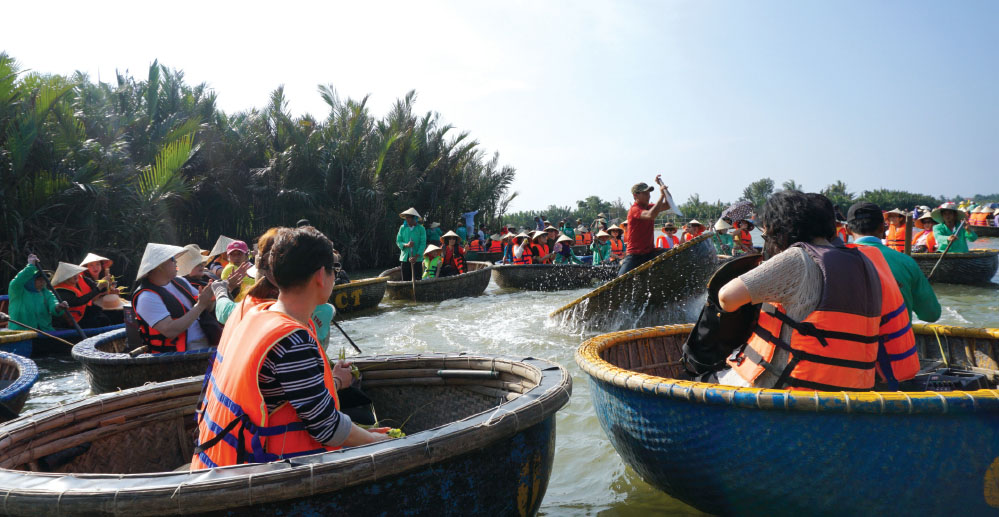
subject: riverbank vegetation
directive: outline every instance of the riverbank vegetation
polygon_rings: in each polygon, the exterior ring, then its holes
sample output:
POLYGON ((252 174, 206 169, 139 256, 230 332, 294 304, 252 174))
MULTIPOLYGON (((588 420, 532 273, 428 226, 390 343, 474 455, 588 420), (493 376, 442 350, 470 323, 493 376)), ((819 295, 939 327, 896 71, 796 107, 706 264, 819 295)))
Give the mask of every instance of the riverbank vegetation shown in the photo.
POLYGON ((216 107, 216 94, 204 84, 186 84, 182 71, 152 63, 144 80, 120 73, 110 82, 96 82, 81 72, 68 77, 30 72, 5 53, 0 53, 0 261, 0 282, 4 285, 22 267, 29 251, 40 255, 46 268, 53 268, 58 260, 77 262, 89 251, 115 259, 115 272, 131 278, 147 241, 210 247, 219 234, 250 240, 274 225, 292 225, 303 217, 332 238, 348 267, 387 266, 398 258, 394 238, 401 220, 395 215, 412 205, 429 220, 454 225, 461 212, 478 209, 488 225, 504 212, 513 196, 509 191, 516 169, 501 164, 498 154, 486 154, 472 136, 449 125, 436 112, 416 112, 414 91, 397 100, 385 116, 372 115, 367 99, 342 98, 330 85, 318 88, 330 111, 322 118, 291 115, 282 87, 275 89, 264 107, 229 114, 216 107))

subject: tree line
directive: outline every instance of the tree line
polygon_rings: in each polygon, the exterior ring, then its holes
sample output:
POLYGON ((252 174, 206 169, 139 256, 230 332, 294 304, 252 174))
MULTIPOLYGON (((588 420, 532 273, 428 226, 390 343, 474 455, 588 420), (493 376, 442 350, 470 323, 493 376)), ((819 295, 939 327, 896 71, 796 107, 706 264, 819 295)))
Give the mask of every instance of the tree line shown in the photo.
POLYGON ((28 251, 38 254, 50 270, 60 260, 76 263, 89 251, 114 259, 114 273, 133 278, 146 242, 211 246, 219 234, 249 240, 276 225, 293 225, 303 217, 331 237, 349 268, 391 265, 399 256, 393 240, 400 222, 397 214, 412 205, 427 219, 453 228, 462 212, 479 209, 479 218, 490 224, 504 212, 515 195, 509 191, 516 169, 500 163, 498 154, 486 154, 468 132, 455 129, 434 112, 416 112, 414 91, 397 100, 385 116, 372 115, 367 98, 343 98, 329 85, 318 89, 329 110, 323 118, 290 115, 282 86, 273 91, 265 106, 229 114, 216 107, 216 94, 204 84, 186 84, 182 71, 152 63, 144 80, 119 72, 112 82, 95 82, 81 72, 65 76, 27 72, 8 53, 0 53, 0 262, 0 281, 4 286, 24 263, 28 251))

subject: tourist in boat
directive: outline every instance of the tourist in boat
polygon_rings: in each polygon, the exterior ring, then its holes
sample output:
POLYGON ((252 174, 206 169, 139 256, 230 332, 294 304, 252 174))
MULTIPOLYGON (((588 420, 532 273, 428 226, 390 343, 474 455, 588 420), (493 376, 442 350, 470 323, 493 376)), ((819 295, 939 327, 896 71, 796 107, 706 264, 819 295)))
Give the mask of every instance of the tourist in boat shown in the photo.
POLYGON ((549 235, 548 231, 536 231, 533 236, 531 245, 532 261, 533 264, 548 264, 552 263, 554 257, 552 252, 548 243, 549 235))
POLYGON ((823 195, 780 190, 769 198, 759 217, 764 237, 764 263, 729 282, 719 290, 720 308, 730 313, 749 303, 763 304, 758 323, 747 345, 727 360, 730 369, 718 373, 718 379, 722 384, 782 389, 837 391, 860 391, 873 389, 880 340, 887 358, 896 357, 886 367, 897 381, 912 377, 919 370, 918 357, 909 350, 915 345, 906 311, 898 311, 904 302, 887 266, 876 249, 871 257, 857 249, 831 242, 835 235, 835 219, 831 202, 823 195), (894 336, 890 329, 900 329, 894 336))
POLYGON ((680 244, 680 240, 676 233, 677 230, 675 226, 672 222, 667 222, 662 225, 660 234, 656 240, 656 247, 662 249, 670 249, 680 244))
POLYGON ((936 296, 925 275, 913 258, 882 244, 880 238, 884 230, 884 221, 880 218, 881 210, 875 203, 859 202, 851 206, 848 212, 848 227, 858 246, 869 246, 878 250, 885 259, 900 290, 910 317, 913 311, 924 322, 935 322, 940 318, 941 308, 936 296))
POLYGON ((256 280, 246 272, 253 266, 249 261, 249 250, 247 244, 243 241, 239 240, 235 240, 228 245, 226 249, 226 255, 228 263, 222 270, 220 274, 221 280, 228 281, 231 295, 235 301, 240 302, 253 285, 256 280))
POLYGON ((427 230, 427 244, 433 244, 439 247, 441 244, 440 240, 443 233, 439 222, 433 222, 427 230))
POLYGON ((600 229, 596 234, 596 238, 591 245, 592 257, 592 264, 595 265, 620 263, 620 259, 613 254, 610 242, 610 234, 600 229))
POLYGON ((441 253, 441 248, 429 243, 424 252, 423 265, 423 274, 422 279, 432 279, 437 277, 442 262, 441 253))
POLYGON ((527 233, 521 232, 515 237, 516 243, 513 249, 513 256, 512 263, 515 265, 528 265, 532 264, 533 253, 531 247, 531 238, 527 233))
POLYGON ((629 224, 627 220, 623 221, 619 224, 619 225, 622 231, 622 235, 621 236, 622 240, 626 243, 628 242, 628 230, 629 224))
POLYGON ((755 253, 756 249, 754 247, 751 232, 755 227, 752 221, 745 219, 738 219, 734 221, 735 231, 733 232, 734 250, 737 255, 742 254, 755 253))
POLYGON ((938 251, 948 250, 949 253, 964 253, 969 251, 967 242, 977 240, 978 236, 965 225, 961 229, 960 233, 955 233, 960 221, 967 217, 966 213, 957 209, 953 202, 946 202, 931 212, 931 216, 937 224, 933 227, 934 237, 938 246, 938 251))
POLYGON ((466 250, 470 252, 483 252, 485 249, 483 242, 479 237, 472 233, 467 241, 466 250))
POLYGON ((27 261, 27 265, 8 283, 10 330, 31 330, 14 322, 14 320, 28 326, 47 331, 53 330, 53 319, 60 320, 67 318, 68 304, 64 301, 59 303, 54 294, 46 288, 46 280, 43 273, 38 267, 38 258, 33 254, 29 254, 27 261))
POLYGON ((205 264, 208 259, 197 244, 190 244, 184 247, 185 252, 177 257, 177 266, 178 276, 184 277, 192 286, 199 290, 210 283, 211 279, 205 276, 205 264))
POLYGON ((332 367, 312 328, 311 316, 316 306, 327 301, 334 285, 332 242, 314 228, 304 227, 279 233, 271 247, 270 273, 279 288, 278 301, 262 303, 245 315, 240 323, 221 342, 208 377, 202 413, 198 416, 199 432, 191 466, 192 470, 247 463, 263 463, 304 454, 375 442, 389 438, 385 434, 360 428, 340 411, 336 391, 353 383, 349 363, 338 361, 332 367), (238 449, 243 441, 225 437, 233 433, 246 433, 245 449, 238 449))
POLYGON ((566 235, 560 235, 556 241, 554 248, 553 246, 554 260, 554 264, 582 264, 583 262, 573 253, 572 248, 574 244, 574 239, 566 235))
MULTIPOLYGON (((59 298, 68 304, 68 312, 77 325, 83 328, 98 328, 107 326, 112 323, 110 318, 100 306, 94 303, 95 298, 108 294, 109 285, 105 283, 103 289, 98 287, 97 282, 85 275, 87 268, 63 262, 59 262, 51 281, 59 298)), ((73 322, 66 319, 57 319, 54 325, 59 328, 74 328, 73 322)))
MULTIPOLYGON (((92 301, 92 303, 95 307, 103 309, 105 307, 99 303, 103 295, 116 295, 121 294, 115 278, 110 272, 110 268, 113 264, 112 260, 90 252, 79 265, 88 269, 83 273, 83 277, 88 279, 97 286, 97 290, 102 293, 92 301)), ((103 311, 108 318, 111 324, 119 324, 123 322, 123 315, 121 311, 103 311)), ((116 302, 113 306, 120 307, 120 302, 116 302)))
POLYGON ((400 264, 401 280, 410 281, 415 277, 422 278, 422 255, 425 250, 427 241, 427 233, 425 228, 418 223, 420 215, 413 207, 399 214, 405 220, 400 227, 396 239, 396 244, 400 251, 400 264))
POLYGON ((701 235, 704 231, 705 227, 702 223, 695 219, 693 219, 685 225, 683 234, 682 235, 682 241, 687 242, 701 235))
POLYGON ((933 229, 935 223, 929 211, 923 213, 914 221, 914 225, 919 232, 914 233, 911 245, 911 251, 915 253, 930 252, 937 252, 937 244, 934 236, 933 229))
POLYGON ((573 241, 573 245, 575 245, 576 234, 574 227, 565 220, 562 220, 558 228, 561 233, 568 237, 573 241))
POLYGON ((467 266, 465 256, 466 251, 461 245, 459 236, 454 231, 450 231, 442 236, 442 241, 444 245, 442 251, 442 260, 440 269, 436 276, 439 277, 445 277, 463 274, 467 271, 467 266))
POLYGON ((611 253, 615 256, 617 260, 623 260, 626 255, 626 244, 622 237, 623 233, 622 229, 616 225, 613 225, 606 230, 610 237, 608 241, 611 247, 611 253))
POLYGON ((904 252, 905 246, 905 227, 906 213, 900 209, 896 208, 885 213, 885 218, 887 223, 887 227, 883 243, 888 247, 899 252, 904 252))
POLYGON ((136 281, 139 286, 131 298, 142 342, 152 353, 185 351, 206 348, 212 345, 199 320, 203 312, 212 308, 213 296, 211 288, 207 286, 198 291, 185 279, 177 276, 176 257, 185 252, 184 248, 164 244, 148 243, 140 263, 136 281))
POLYGON ((720 218, 714 225, 714 232, 711 237, 712 243, 714 244, 717 254, 722 255, 733 255, 734 241, 732 235, 728 234, 728 230, 731 229, 731 225, 720 218))
POLYGON ((489 253, 502 253, 504 245, 502 239, 502 235, 498 234, 493 234, 489 236, 488 243, 486 249, 489 253))
POLYGON ((500 241, 501 243, 501 251, 502 255, 500 260, 496 262, 499 264, 512 264, 514 257, 514 244, 513 246, 514 236, 510 231, 501 235, 500 241))

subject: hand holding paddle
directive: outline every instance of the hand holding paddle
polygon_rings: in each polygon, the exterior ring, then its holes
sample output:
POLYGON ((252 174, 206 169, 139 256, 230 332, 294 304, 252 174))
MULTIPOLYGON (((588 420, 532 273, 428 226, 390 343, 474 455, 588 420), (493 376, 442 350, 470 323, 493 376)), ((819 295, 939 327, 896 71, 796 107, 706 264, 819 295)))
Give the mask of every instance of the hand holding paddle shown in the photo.
MULTIPOLYGON (((81 339, 86 339, 86 335, 71 314, 68 311, 63 313, 67 320, 71 322, 81 339)), ((44 280, 47 287, 53 294, 56 299, 60 304, 64 303, 59 296, 56 290, 52 285, 48 277, 43 272, 41 275, 44 280)), ((37 267, 41 273, 42 268, 39 263, 38 257, 32 253, 29 253, 28 261, 37 267)))
POLYGON ((948 238, 948 242, 943 252, 940 257, 935 264, 931 271, 927 276, 927 280, 930 280, 945 256, 948 252, 952 244, 957 237, 963 229, 965 223, 966 222, 962 220, 955 229, 954 234, 948 238))

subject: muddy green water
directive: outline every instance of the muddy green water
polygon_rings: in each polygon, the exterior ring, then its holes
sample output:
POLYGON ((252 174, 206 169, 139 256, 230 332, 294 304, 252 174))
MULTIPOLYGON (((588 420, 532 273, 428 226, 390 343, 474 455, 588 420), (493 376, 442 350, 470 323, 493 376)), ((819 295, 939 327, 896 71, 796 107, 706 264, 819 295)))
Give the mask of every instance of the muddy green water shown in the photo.
MULTIPOLYGON (((439 303, 383 302, 377 312, 343 321, 342 326, 366 354, 380 354, 465 351, 492 354, 533 356, 558 363, 569 369, 573 377, 572 401, 557 415, 557 442, 554 469, 542 508, 542 515, 584 515, 621 516, 658 514, 679 515, 702 515, 698 511, 650 487, 623 463, 603 433, 592 408, 587 378, 574 363, 573 353, 584 337, 566 332, 548 320, 548 313, 583 294, 586 290, 545 293, 501 290, 492 282, 484 295, 439 303)), ((933 286, 944 309, 939 323, 978 327, 999 327, 999 292, 993 287, 976 287, 940 284, 933 286)), ((42 377, 33 390, 24 412, 40 410, 86 397, 89 390, 86 378, 75 361, 67 357, 37 358, 42 377)), ((335 329, 331 339, 330 352, 336 355, 341 347, 351 348, 335 329)), ((981 239, 971 247, 999 249, 999 239, 981 239)))

